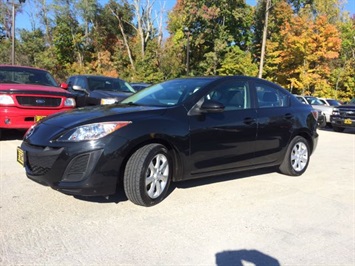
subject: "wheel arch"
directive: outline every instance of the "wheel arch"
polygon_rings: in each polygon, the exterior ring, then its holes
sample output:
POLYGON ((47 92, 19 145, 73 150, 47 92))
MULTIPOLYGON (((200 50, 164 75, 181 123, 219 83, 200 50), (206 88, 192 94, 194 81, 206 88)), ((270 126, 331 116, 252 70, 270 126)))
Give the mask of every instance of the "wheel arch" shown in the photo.
POLYGON ((301 131, 296 134, 295 134, 291 140, 297 136, 301 136, 301 137, 305 138, 308 143, 308 145, 310 149, 310 153, 312 154, 315 148, 314 143, 312 137, 310 133, 306 131, 301 131))
POLYGON ((119 175, 120 182, 123 180, 126 167, 128 161, 132 154, 142 147, 147 145, 150 144, 160 144, 166 147, 167 149, 170 153, 172 158, 173 168, 173 172, 172 181, 180 180, 178 179, 179 175, 180 177, 183 173, 183 168, 182 159, 180 155, 178 154, 180 153, 178 148, 170 141, 168 139, 161 136, 162 137, 150 138, 145 138, 138 141, 128 147, 124 153, 123 159, 120 170, 119 175))

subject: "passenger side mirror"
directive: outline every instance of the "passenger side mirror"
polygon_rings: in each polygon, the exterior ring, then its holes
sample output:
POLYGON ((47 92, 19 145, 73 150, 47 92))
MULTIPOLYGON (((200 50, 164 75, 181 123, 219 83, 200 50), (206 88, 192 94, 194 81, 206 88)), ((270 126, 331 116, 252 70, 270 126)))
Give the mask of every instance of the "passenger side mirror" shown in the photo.
POLYGON ((61 88, 67 90, 69 86, 68 85, 67 83, 61 83, 60 86, 61 88))

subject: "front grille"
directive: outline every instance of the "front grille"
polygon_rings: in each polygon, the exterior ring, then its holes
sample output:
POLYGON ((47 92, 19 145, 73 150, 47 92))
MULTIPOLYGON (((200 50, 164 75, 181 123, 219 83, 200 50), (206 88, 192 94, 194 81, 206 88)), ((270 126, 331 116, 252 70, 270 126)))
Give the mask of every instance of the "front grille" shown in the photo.
POLYGON ((341 117, 348 118, 350 118, 355 119, 355 109, 352 109, 342 110, 340 108, 339 112, 341 117))
POLYGON ((21 106, 25 106, 42 107, 56 107, 60 106, 61 102, 61 98, 47 97, 43 97, 25 96, 16 96, 16 98, 18 102, 21 106))
POLYGON ((57 155, 47 156, 36 156, 30 155, 28 156, 27 157, 27 163, 28 167, 31 171, 33 175, 41 176, 47 174, 48 172, 51 168, 56 160, 58 156, 57 155))

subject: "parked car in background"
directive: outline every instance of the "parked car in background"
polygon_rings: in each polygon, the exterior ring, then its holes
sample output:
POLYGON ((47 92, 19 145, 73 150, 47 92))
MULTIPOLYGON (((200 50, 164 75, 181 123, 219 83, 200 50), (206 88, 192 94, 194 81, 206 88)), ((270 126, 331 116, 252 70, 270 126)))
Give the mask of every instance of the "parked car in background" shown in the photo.
POLYGON ((37 122, 41 119, 49 115, 71 109, 75 107, 75 101, 72 95, 60 87, 50 73, 44 70, 30 67, 18 66, 0 65, 0 139, 2 130, 11 129, 27 129, 37 122))
POLYGON ((334 131, 338 132, 342 132, 347 128, 355 128, 355 102, 354 104, 350 103, 350 104, 341 105, 336 107, 334 107, 333 112, 331 118, 331 123, 334 131))
POLYGON ((333 99, 325 98, 318 98, 324 105, 329 106, 337 106, 341 105, 341 102, 337 100, 333 99))
POLYGON ((123 184, 125 193, 129 200, 138 205, 151 206, 163 200, 168 192, 170 182, 224 174, 233 172, 265 167, 277 166, 279 171, 287 175, 298 176, 306 171, 312 154, 317 146, 317 112, 309 105, 302 104, 288 91, 273 83, 260 79, 242 76, 228 77, 200 77, 176 79, 157 84, 141 91, 112 106, 98 106, 90 109, 80 108, 68 113, 45 119, 28 131, 18 151, 18 160, 25 168, 26 173, 29 178, 66 194, 87 196, 110 195, 115 193, 118 184, 123 184))
POLYGON ((321 111, 322 115, 325 117, 325 121, 324 122, 320 121, 322 120, 320 116, 319 119, 319 127, 324 127, 327 125, 331 125, 330 117, 332 114, 333 110, 333 106, 329 106, 322 104, 324 103, 317 98, 318 97, 309 96, 305 96, 295 95, 296 97, 301 103, 306 104, 312 105, 314 109, 321 111))
POLYGON ((138 83, 131 83, 129 84, 133 87, 135 91, 139 91, 152 85, 153 84, 144 83, 140 82, 142 83, 136 82, 138 83))
POLYGON ((112 77, 93 75, 76 75, 68 78, 67 83, 68 91, 75 95, 77 103, 77 107, 111 104, 117 103, 131 95, 136 92, 129 83, 121 79, 112 77))

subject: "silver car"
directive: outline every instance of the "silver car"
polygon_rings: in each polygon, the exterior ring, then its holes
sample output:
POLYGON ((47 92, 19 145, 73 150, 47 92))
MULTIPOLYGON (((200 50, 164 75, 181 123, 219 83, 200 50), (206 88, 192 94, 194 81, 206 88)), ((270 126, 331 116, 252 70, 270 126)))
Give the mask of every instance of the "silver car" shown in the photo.
POLYGON ((331 125, 330 117, 332 114, 334 106, 328 106, 324 104, 321 100, 316 97, 310 96, 305 96, 295 95, 298 100, 303 103, 312 105, 315 110, 319 110, 325 117, 325 122, 322 126, 321 124, 320 127, 324 127, 327 125, 331 125))

